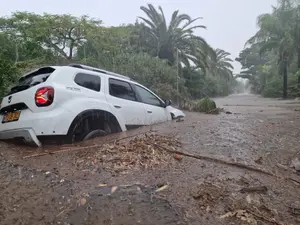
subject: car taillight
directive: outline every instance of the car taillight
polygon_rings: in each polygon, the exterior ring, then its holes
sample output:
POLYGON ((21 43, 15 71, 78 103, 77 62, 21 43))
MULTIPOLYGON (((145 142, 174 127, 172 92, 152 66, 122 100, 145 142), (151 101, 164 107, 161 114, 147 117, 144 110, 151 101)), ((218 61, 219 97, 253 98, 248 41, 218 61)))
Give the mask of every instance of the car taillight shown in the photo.
POLYGON ((37 90, 35 96, 35 102, 38 107, 43 107, 51 105, 54 99, 54 89, 51 87, 42 87, 37 90))

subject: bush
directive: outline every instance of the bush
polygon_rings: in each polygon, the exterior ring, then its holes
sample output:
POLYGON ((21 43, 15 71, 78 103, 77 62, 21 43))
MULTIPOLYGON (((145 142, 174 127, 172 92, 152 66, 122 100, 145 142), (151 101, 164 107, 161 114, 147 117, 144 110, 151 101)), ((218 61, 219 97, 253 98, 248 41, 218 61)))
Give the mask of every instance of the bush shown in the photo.
POLYGON ((13 62, 4 59, 0 59, 0 100, 6 93, 7 95, 7 89, 15 80, 17 76, 17 69, 14 64, 13 62))
POLYGON ((272 78, 273 79, 267 82, 266 83, 262 93, 264 97, 268 97, 272 98, 277 97, 281 97, 282 95, 282 78, 277 76, 276 76, 272 78))
POLYGON ((164 99, 170 99, 174 102, 178 97, 185 96, 188 94, 187 89, 184 85, 185 82, 183 78, 179 79, 179 88, 180 96, 177 92, 176 83, 176 78, 177 72, 176 67, 170 67, 166 61, 156 58, 144 53, 134 54, 121 53, 111 58, 105 57, 106 61, 97 60, 102 63, 93 62, 92 60, 88 60, 89 64, 92 66, 100 67, 107 70, 122 74, 128 76, 133 79, 154 91, 157 94, 164 99))
POLYGON ((216 103, 214 101, 207 97, 204 98, 196 102, 193 108, 193 111, 201 112, 205 112, 206 113, 214 109, 216 109, 216 103))

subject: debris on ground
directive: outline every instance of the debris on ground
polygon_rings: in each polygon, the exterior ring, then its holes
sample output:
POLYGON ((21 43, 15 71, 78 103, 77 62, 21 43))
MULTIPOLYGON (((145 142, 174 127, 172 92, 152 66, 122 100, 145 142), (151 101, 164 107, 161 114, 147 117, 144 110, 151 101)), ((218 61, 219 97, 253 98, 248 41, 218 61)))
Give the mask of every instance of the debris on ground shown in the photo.
POLYGON ((183 122, 184 120, 184 118, 183 117, 179 117, 176 121, 177 122, 183 122))
POLYGON ((196 189, 192 191, 192 197, 196 200, 197 200, 199 205, 201 209, 205 209, 209 206, 212 206, 223 196, 224 192, 223 188, 213 184, 209 183, 201 183, 196 189))
POLYGON ((165 190, 169 188, 169 185, 164 185, 155 190, 155 193, 165 190))
POLYGON ((260 157, 259 158, 254 161, 254 162, 258 164, 262 164, 263 159, 264 158, 260 157))
POLYGON ((288 170, 290 168, 288 166, 278 163, 277 162, 276 166, 284 170, 288 170))
POLYGON ((296 171, 300 171, 300 160, 298 158, 294 158, 296 159, 293 159, 291 163, 291 167, 295 169, 296 171))
POLYGON ((230 217, 235 217, 250 224, 256 225, 258 224, 253 215, 247 212, 247 210, 235 210, 237 211, 229 212, 219 217, 222 219, 230 217))
POLYGON ((219 113, 224 112, 224 109, 222 108, 216 108, 211 110, 210 110, 205 113, 208 114, 221 114, 219 113))
POLYGON ((294 201, 296 202, 293 202, 288 205, 285 205, 289 208, 289 212, 293 215, 300 216, 300 202, 298 201, 294 201))
POLYGON ((257 192, 264 193, 268 191, 267 187, 265 186, 260 186, 256 187, 249 187, 243 188, 239 191, 242 193, 257 192))
POLYGON ((195 102, 193 106, 193 111, 198 112, 204 112, 204 113, 208 112, 217 108, 216 105, 216 103, 211 99, 207 97, 205 97, 200 100, 195 102))
POLYGON ((183 157, 181 157, 183 156, 179 154, 175 154, 174 157, 176 160, 181 161, 183 157))
MULTIPOLYGON (((128 169, 139 168, 152 168, 157 165, 161 163, 168 163, 173 159, 172 154, 157 147, 158 146, 174 150, 181 146, 180 142, 174 137, 171 137, 153 134, 148 135, 146 134, 140 137, 137 137, 125 143, 119 143, 105 144, 100 148, 93 151, 89 150, 81 151, 74 154, 76 158, 75 163, 76 167, 83 170, 84 169, 96 170, 99 168, 103 168, 107 171, 114 172, 121 172, 128 169)), ((182 156, 178 156, 177 160, 182 156)))
POLYGON ((86 198, 81 198, 80 201, 80 205, 83 206, 85 205, 87 201, 86 198))

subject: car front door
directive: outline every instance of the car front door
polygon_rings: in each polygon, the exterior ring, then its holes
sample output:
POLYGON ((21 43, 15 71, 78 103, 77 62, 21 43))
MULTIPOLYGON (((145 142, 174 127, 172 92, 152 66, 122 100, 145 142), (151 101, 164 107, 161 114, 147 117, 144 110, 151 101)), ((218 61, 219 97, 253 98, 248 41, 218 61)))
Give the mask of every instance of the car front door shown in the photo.
POLYGON ((142 103, 138 101, 135 93, 133 90, 132 85, 128 82, 119 79, 109 78, 109 93, 106 98, 107 98, 107 102, 111 105, 112 110, 121 117, 122 117, 125 123, 126 128, 129 129, 135 128, 141 126, 146 125, 146 114, 145 109, 142 103))
POLYGON ((140 100, 144 105, 146 112, 146 124, 148 125, 156 123, 163 122, 168 120, 168 113, 164 105, 164 103, 151 92, 145 88, 139 85, 135 84, 135 90, 140 100))

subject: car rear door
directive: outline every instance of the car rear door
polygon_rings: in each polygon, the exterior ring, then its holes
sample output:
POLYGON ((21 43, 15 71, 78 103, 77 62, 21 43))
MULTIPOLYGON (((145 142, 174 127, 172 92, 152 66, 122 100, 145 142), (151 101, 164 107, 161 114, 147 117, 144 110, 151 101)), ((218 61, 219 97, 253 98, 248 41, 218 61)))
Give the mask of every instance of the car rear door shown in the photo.
POLYGON ((125 122, 126 129, 130 129, 145 125, 146 123, 146 115, 143 103, 139 102, 134 91, 131 83, 120 79, 114 78, 108 78, 108 93, 106 96, 107 101, 110 105, 112 110, 121 117, 122 117, 125 122))
POLYGON ((164 103, 156 96, 150 91, 144 87, 140 85, 136 84, 134 84, 135 90, 140 100, 143 104, 146 112, 146 124, 148 125, 156 123, 163 122, 168 120, 168 112, 165 107, 164 103))

